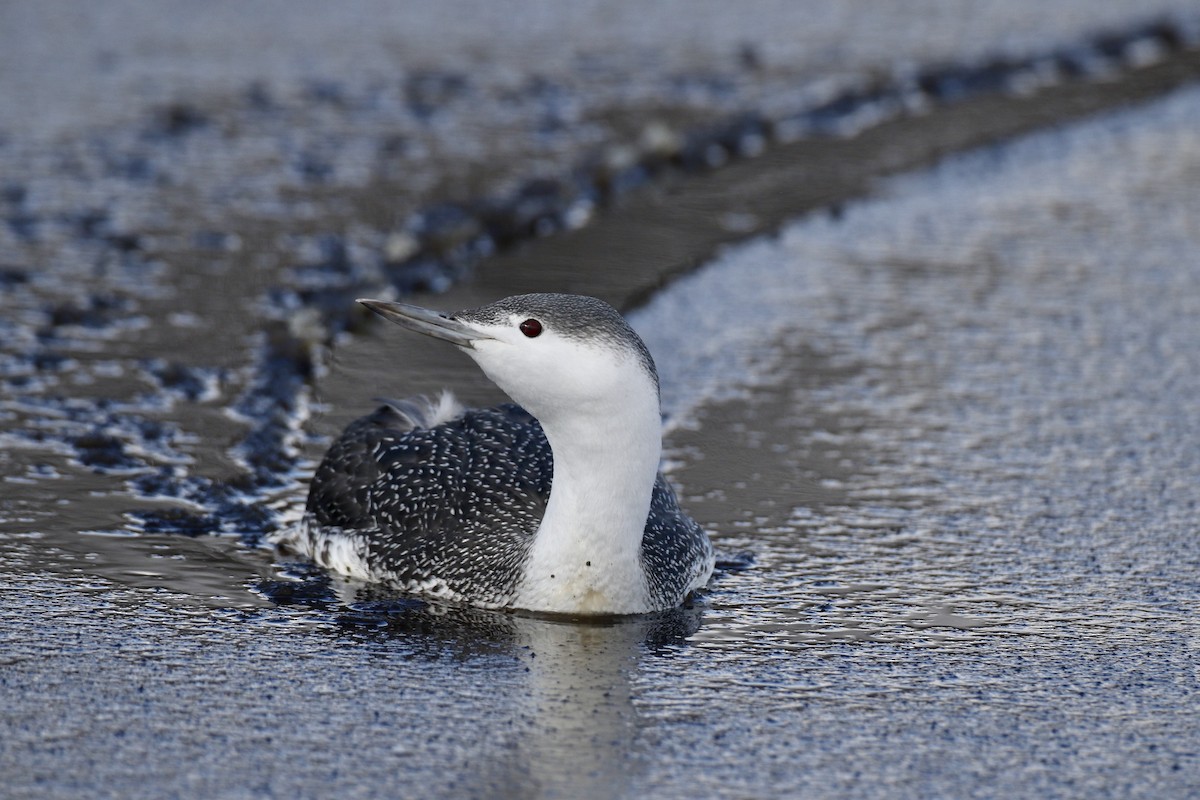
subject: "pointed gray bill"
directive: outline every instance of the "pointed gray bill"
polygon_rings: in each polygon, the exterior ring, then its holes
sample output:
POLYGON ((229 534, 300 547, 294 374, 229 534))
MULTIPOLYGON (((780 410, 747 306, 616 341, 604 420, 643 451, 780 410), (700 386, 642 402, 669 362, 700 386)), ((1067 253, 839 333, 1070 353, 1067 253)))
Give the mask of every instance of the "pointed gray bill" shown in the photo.
POLYGON ((449 342, 461 347, 472 347, 474 341, 491 337, 464 324, 450 318, 439 312, 412 305, 369 299, 358 299, 357 301, 386 319, 407 329, 449 342))

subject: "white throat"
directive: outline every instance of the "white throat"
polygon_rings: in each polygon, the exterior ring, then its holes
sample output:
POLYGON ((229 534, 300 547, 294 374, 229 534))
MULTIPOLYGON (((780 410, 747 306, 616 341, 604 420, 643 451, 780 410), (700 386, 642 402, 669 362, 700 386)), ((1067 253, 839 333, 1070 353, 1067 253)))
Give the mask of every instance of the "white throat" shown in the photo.
POLYGON ((552 447, 554 460, 553 484, 546 513, 536 533, 524 579, 518 589, 517 606, 531 610, 624 614, 646 612, 651 607, 641 548, 661 452, 661 422, 656 385, 639 369, 619 395, 591 398, 582 406, 537 415, 552 447))

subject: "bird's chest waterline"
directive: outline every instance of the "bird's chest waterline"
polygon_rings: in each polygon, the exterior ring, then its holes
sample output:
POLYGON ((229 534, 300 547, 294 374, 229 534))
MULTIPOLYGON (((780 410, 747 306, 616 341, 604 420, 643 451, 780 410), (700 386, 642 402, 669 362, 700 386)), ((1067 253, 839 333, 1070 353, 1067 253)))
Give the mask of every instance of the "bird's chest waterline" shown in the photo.
POLYGON ((639 563, 602 565, 593 560, 590 567, 585 560, 582 565, 558 564, 531 564, 517 589, 515 607, 536 611, 598 615, 610 614, 614 615, 642 613, 651 610, 647 579, 639 563))
POLYGON ((526 609, 588 614, 619 614, 645 612, 649 604, 648 584, 641 556, 641 527, 635 530, 575 523, 557 525, 549 518, 539 529, 529 553, 517 591, 517 605, 526 609))

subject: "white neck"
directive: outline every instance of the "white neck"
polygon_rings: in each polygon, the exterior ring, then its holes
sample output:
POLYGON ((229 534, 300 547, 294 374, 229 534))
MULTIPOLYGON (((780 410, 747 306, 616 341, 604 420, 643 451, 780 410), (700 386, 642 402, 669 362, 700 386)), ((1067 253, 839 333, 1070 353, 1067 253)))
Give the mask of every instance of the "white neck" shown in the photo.
POLYGON ((538 415, 554 454, 553 485, 546 512, 533 543, 524 580, 519 588, 517 606, 532 610, 602 614, 640 613, 651 610, 646 578, 641 559, 641 547, 661 453, 661 421, 656 388, 646 375, 638 374, 619 396, 588 399, 586 406, 538 415))

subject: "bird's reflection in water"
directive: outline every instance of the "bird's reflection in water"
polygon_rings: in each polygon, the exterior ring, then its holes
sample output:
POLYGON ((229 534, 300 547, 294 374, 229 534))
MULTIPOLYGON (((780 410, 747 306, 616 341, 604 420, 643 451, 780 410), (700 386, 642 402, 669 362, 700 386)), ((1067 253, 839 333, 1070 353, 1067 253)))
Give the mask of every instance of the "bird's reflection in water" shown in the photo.
MULTIPOLYGON (((327 611, 338 624, 339 637, 357 642, 403 643, 406 654, 442 661, 448 656, 466 662, 489 656, 513 656, 526 668, 511 691, 512 672, 496 676, 495 701, 509 705, 500 714, 509 720, 506 742, 489 741, 476 752, 463 756, 472 762, 475 785, 466 794, 500 792, 551 797, 604 797, 621 795, 642 768, 634 748, 640 721, 634 699, 637 674, 644 660, 683 643, 701 626, 702 606, 696 605, 648 615, 606 618, 527 615, 440 604, 388 594, 387 590, 321 575, 304 582, 263 584, 263 593, 284 605, 300 602, 327 611)), ((472 680, 480 680, 477 669, 470 673, 472 680)))
POLYGON ((681 641, 699 627, 700 611, 680 609, 645 617, 615 619, 603 624, 514 617, 517 636, 537 656, 530 661, 529 685, 524 712, 536 721, 529 738, 530 768, 539 786, 553 796, 622 796, 627 783, 637 774, 640 762, 632 756, 639 720, 633 699, 637 673, 644 655, 674 641, 681 641))

